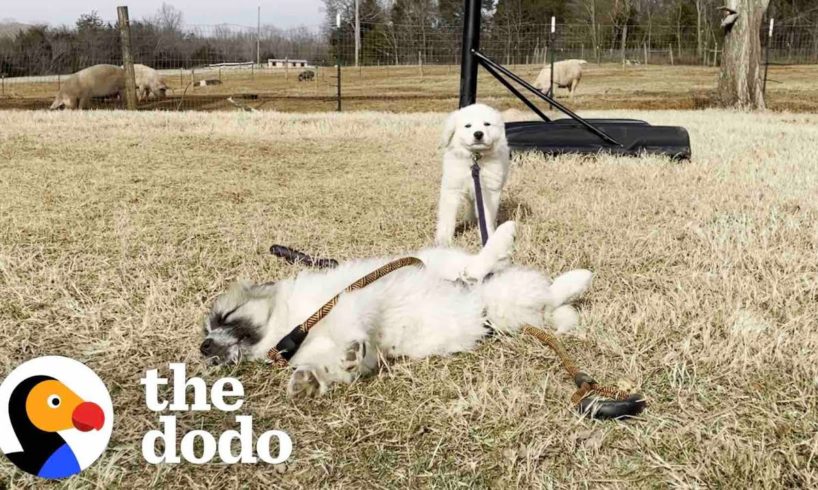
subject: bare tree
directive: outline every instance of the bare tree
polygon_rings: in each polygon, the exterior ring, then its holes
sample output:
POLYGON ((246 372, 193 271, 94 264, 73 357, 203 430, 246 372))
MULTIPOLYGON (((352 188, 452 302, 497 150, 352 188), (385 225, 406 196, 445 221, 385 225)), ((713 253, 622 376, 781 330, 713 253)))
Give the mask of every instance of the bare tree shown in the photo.
POLYGON ((762 52, 760 39, 761 25, 766 11, 769 5, 769 0, 727 0, 727 5, 720 7, 724 15, 722 24, 725 34, 721 68, 718 84, 718 92, 722 104, 743 109, 765 109, 763 90, 763 71, 761 66, 762 52))
POLYGON ((183 25, 183 16, 182 12, 171 5, 164 3, 157 11, 151 20, 153 24, 157 26, 160 30, 170 32, 176 32, 180 31, 183 25))

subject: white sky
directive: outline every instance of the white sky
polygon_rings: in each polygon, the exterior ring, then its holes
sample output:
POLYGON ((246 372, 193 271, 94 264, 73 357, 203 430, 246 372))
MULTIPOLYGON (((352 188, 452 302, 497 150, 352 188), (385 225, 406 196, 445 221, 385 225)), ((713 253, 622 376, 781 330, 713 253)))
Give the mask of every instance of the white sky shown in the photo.
MULTIPOLYGON (((261 21, 263 25, 272 25, 282 28, 288 28, 300 26, 320 26, 324 19, 322 0, 164 0, 183 12, 185 25, 212 25, 225 23, 252 26, 256 26, 257 8, 261 4, 261 21)), ((25 23, 45 23, 53 25, 67 24, 72 25, 81 14, 96 10, 104 20, 116 20, 116 6, 121 5, 128 5, 130 18, 136 20, 152 15, 162 4, 163 0, 0 0, 0 19, 11 19, 25 23)))

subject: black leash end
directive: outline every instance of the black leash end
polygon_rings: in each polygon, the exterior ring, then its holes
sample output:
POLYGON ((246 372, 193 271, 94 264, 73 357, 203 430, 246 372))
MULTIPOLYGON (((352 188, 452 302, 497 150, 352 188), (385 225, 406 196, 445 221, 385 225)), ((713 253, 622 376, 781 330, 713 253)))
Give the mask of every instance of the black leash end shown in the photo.
POLYGON ((618 420, 630 418, 638 416, 647 406, 646 399, 640 394, 632 394, 628 398, 621 400, 602 399, 595 396, 589 396, 581 400, 578 406, 578 411, 582 414, 598 420, 618 420))
MULTIPOLYGON (((577 407, 578 411, 583 415, 588 415, 593 418, 601 420, 633 418, 638 415, 646 408, 647 404, 645 398, 640 394, 632 394, 624 399, 608 399, 599 397, 592 394, 582 399, 577 407)), ((574 377, 574 382, 579 389, 584 385, 593 386, 597 384, 593 377, 579 370, 574 377)))
POLYGON ((322 268, 334 268, 339 264, 335 259, 315 258, 286 246, 273 244, 270 248, 270 253, 275 256, 282 258, 290 264, 303 263, 309 267, 322 268))

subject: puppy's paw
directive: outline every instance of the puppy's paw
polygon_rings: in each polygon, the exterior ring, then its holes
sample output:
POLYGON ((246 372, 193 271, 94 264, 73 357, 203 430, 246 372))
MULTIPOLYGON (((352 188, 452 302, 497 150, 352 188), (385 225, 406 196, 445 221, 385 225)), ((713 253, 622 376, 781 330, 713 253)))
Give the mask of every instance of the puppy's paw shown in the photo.
POLYGON ((326 386, 321 380, 316 369, 308 366, 304 366, 296 369, 291 376, 287 390, 288 396, 293 397, 313 397, 322 394, 326 391, 326 386))
POLYGON ((493 259, 498 261, 509 258, 513 252, 513 248, 516 236, 516 223, 513 221, 506 221, 497 228, 490 238, 484 250, 487 253, 491 253, 493 259))
POLYGON ((435 238, 435 246, 440 247, 447 247, 445 248, 451 247, 453 240, 453 236, 454 232, 449 233, 444 233, 438 232, 435 238))
POLYGON ((368 347, 366 341, 354 341, 347 349, 341 364, 343 370, 355 376, 363 374, 365 365, 365 359, 368 351, 368 347))

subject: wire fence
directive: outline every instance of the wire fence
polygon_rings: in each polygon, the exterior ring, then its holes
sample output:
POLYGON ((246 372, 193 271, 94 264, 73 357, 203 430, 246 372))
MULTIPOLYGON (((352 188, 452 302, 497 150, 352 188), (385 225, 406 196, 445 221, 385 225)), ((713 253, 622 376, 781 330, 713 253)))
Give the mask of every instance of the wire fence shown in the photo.
MULTIPOLYGON (((163 93, 148 91, 138 104, 141 109, 187 110, 214 110, 234 107, 275 108, 285 99, 292 107, 312 108, 317 101, 332 109, 338 83, 335 66, 339 61, 348 80, 343 95, 359 99, 393 97, 456 97, 461 49, 461 30, 389 24, 362 24, 360 44, 350 29, 331 30, 318 28, 283 31, 270 27, 258 28, 224 25, 166 29, 137 22, 131 24, 132 54, 135 62, 153 68, 169 90, 163 93)), ((534 76, 553 54, 556 60, 578 58, 601 64, 719 66, 722 37, 719 31, 702 31, 693 26, 559 24, 552 39, 547 25, 492 26, 481 33, 481 51, 499 62, 521 68, 525 76, 534 76)), ((0 38, 0 108, 47 108, 71 74, 90 66, 100 64, 122 65, 119 30, 110 24, 75 30, 33 27, 12 37, 0 38)), ((760 34, 764 47, 769 43, 770 64, 818 64, 818 26, 778 25, 770 39, 765 31, 760 34)), ((122 97, 101 97, 94 100, 93 107, 123 107, 122 97)))

